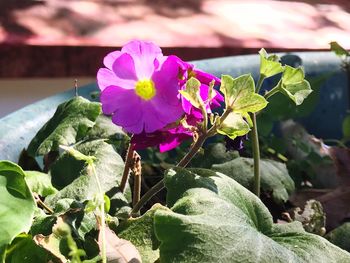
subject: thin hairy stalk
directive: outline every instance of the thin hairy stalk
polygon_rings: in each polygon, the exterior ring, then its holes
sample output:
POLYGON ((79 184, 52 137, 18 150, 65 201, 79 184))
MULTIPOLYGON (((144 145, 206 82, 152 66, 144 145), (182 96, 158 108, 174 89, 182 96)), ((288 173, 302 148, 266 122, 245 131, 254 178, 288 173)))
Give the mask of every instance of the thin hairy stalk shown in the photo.
POLYGON ((125 163, 123 174, 119 187, 121 192, 124 193, 126 188, 127 183, 129 178, 129 173, 132 162, 133 161, 134 149, 133 150, 134 145, 130 143, 128 148, 127 151, 125 163))
POLYGON ((54 212, 51 208, 44 203, 36 193, 34 196, 34 197, 37 204, 39 206, 45 209, 49 214, 53 214, 54 212))
POLYGON ((141 158, 139 154, 135 151, 134 151, 132 168, 131 169, 132 173, 134 177, 134 181, 133 198, 133 206, 137 203, 139 202, 141 193, 142 175, 141 158))
POLYGON ((107 263, 106 252, 106 238, 105 231, 106 227, 105 220, 104 195, 104 191, 103 193, 102 188, 98 177, 95 169, 95 165, 92 163, 89 164, 89 165, 95 178, 97 184, 99 197, 100 209, 101 214, 100 217, 100 222, 101 226, 100 227, 100 231, 102 231, 101 250, 102 263, 107 263))

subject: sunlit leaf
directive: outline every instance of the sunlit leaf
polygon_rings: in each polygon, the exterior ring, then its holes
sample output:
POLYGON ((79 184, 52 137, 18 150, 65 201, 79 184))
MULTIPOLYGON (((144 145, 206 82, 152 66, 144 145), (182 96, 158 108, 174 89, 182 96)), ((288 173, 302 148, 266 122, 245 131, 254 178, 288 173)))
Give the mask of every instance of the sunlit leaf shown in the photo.
POLYGON ((154 225, 156 236, 160 242, 160 262, 251 262, 289 262, 293 263, 310 262, 350 262, 350 254, 334 245, 322 237, 304 231, 300 223, 282 224, 274 224, 271 214, 261 201, 256 196, 232 179, 222 174, 210 170, 200 169, 189 171, 182 168, 177 168, 168 171, 165 177, 165 183, 167 190, 167 202, 172 211, 166 210, 156 210, 154 218, 154 225))
POLYGON ((50 175, 36 171, 25 171, 25 179, 28 185, 32 192, 36 193, 43 197, 45 197, 49 195, 54 194, 58 191, 57 190, 56 188, 52 186, 51 179, 50 175))
POLYGON ((32 195, 25 181, 25 175, 22 169, 17 165, 8 161, 0 161, 0 262, 1 262, 7 245, 20 233, 29 231, 36 207, 36 205, 32 195))
POLYGON ((74 97, 74 98, 59 105, 54 115, 38 132, 29 145, 27 150, 29 155, 33 156, 38 155, 44 155, 51 151, 58 151, 60 145, 69 145, 73 144, 81 139, 85 136, 89 129, 93 127, 97 118, 101 112, 101 105, 96 102, 91 102, 81 97, 74 97))
POLYGON ((181 90, 179 91, 183 97, 187 99, 193 106, 200 109, 202 104, 203 106, 204 104, 204 103, 200 95, 200 88, 201 84, 200 81, 193 77, 192 77, 186 82, 186 86, 184 90, 181 90))
POLYGON ((342 57, 346 56, 350 56, 350 53, 340 45, 336 42, 330 42, 330 47, 333 52, 338 56, 342 57))
POLYGON ((279 61, 280 60, 278 56, 274 55, 267 56, 269 55, 267 53, 264 48, 259 51, 260 59, 260 74, 263 78, 267 78, 275 75, 279 73, 283 72, 284 68, 279 61))
POLYGON ((302 104, 304 100, 312 91, 311 87, 309 83, 305 78, 304 71, 301 67, 297 68, 294 68, 289 66, 285 66, 285 70, 280 81, 278 85, 280 85, 281 91, 283 93, 291 99, 293 100, 296 105, 298 105, 302 104))
POLYGON ((122 238, 131 241, 136 247, 140 253, 144 263, 152 263, 156 261, 159 257, 159 250, 157 249, 159 242, 155 236, 153 222, 154 214, 158 209, 165 210, 169 210, 169 209, 159 204, 156 204, 142 216, 137 218, 133 218, 129 219, 121 224, 118 228, 118 235, 122 238))
POLYGON ((242 115, 241 115, 237 113, 231 112, 225 120, 220 126, 220 128, 216 131, 219 133, 227 136, 232 139, 236 138, 238 136, 242 136, 248 133, 250 130, 249 124, 243 119, 242 115))

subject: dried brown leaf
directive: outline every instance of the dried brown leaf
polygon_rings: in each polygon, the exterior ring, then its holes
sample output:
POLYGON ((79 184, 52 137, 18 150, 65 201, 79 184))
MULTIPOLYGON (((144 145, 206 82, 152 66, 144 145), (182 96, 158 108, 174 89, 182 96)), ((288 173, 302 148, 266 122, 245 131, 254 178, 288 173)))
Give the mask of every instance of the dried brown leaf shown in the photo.
MULTIPOLYGON (((141 257, 138 251, 134 245, 129 241, 119 238, 110 228, 105 228, 106 246, 106 250, 107 262, 112 263, 142 263, 141 257)), ((100 230, 98 241, 101 250, 102 244, 102 231, 100 230)))

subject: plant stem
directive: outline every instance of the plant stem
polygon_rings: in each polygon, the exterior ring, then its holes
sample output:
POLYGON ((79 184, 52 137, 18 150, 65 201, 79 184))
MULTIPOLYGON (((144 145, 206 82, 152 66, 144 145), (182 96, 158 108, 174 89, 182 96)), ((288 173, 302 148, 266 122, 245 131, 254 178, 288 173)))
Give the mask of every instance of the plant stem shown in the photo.
POLYGON ((256 118, 255 112, 250 114, 253 123, 252 132, 251 134, 252 142, 253 158, 254 162, 254 192, 259 198, 260 194, 260 156, 259 143, 256 118))
POLYGON ((280 85, 279 84, 273 88, 264 95, 264 97, 266 100, 272 96, 273 95, 279 92, 280 88, 280 85))
POLYGON ((141 208, 155 195, 164 188, 164 181, 163 179, 161 180, 146 192, 134 206, 131 212, 131 216, 138 215, 141 208))
POLYGON ((207 138, 207 133, 200 135, 196 141, 192 146, 190 149, 190 150, 180 161, 176 166, 177 167, 186 167, 188 164, 197 153, 198 151, 202 146, 204 142, 207 138))
POLYGON ((98 177, 95 169, 95 165, 92 163, 90 164, 89 164, 92 170, 92 172, 95 178, 97 185, 100 197, 100 199, 99 201, 101 205, 100 206, 101 217, 100 218, 101 224, 100 231, 102 231, 101 250, 102 263, 107 263, 106 252, 106 238, 105 231, 106 227, 105 222, 105 212, 104 205, 105 207, 104 200, 104 193, 102 190, 102 188, 98 177))
POLYGON ((49 212, 49 214, 54 214, 54 211, 41 200, 40 197, 35 194, 34 196, 35 198, 36 203, 43 208, 49 212))
POLYGON ((263 83, 265 79, 265 76, 261 75, 260 74, 259 79, 257 83, 256 89, 256 93, 259 93, 263 83))
MULTIPOLYGON (((217 128, 218 128, 216 124, 215 124, 205 133, 200 135, 197 140, 191 147, 189 151, 181 160, 176 166, 177 167, 186 167, 187 165, 191 160, 197 153, 198 151, 202 146, 206 139, 215 135, 216 133, 217 128)), ((165 187, 164 183, 164 179, 162 179, 145 193, 135 205, 131 211, 131 215, 137 215, 144 204, 148 202, 151 198, 165 187)), ((219 125, 223 122, 232 111, 232 109, 227 108, 223 114, 220 118, 219 125)))
POLYGON ((129 177, 130 166, 133 159, 133 155, 134 151, 133 148, 134 146, 131 142, 128 147, 125 162, 125 164, 122 178, 119 187, 121 192, 124 193, 126 188, 126 187, 129 177))
POLYGON ((133 206, 134 206, 138 203, 140 199, 141 189, 141 174, 135 174, 134 177, 134 183, 133 200, 133 206))
MULTIPOLYGON (((136 215, 140 212, 139 211, 143 206, 146 203, 156 194, 164 188, 164 179, 162 179, 145 193, 141 198, 134 206, 131 212, 131 215, 136 215)), ((177 167, 183 167, 187 166, 187 165, 198 151, 203 144, 207 137, 207 134, 203 134, 198 137, 197 141, 193 144, 189 151, 181 160, 176 166, 177 167)))

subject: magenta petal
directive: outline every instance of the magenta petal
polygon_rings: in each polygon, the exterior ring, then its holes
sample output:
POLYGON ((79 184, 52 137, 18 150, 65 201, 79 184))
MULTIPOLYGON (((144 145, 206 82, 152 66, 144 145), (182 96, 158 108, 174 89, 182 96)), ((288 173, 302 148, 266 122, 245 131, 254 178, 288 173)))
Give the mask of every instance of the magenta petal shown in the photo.
POLYGON ((130 103, 128 106, 121 108, 114 112, 112 119, 113 123, 114 123, 124 128, 127 132, 136 134, 141 133, 144 127, 143 128, 143 123, 142 119, 143 115, 142 111, 140 107, 137 106, 138 102, 134 103, 130 103))
POLYGON ((123 79, 120 78, 115 75, 114 72, 106 68, 100 68, 97 74, 97 82, 100 89, 102 91, 109 86, 119 86, 126 89, 134 89, 135 87, 136 82, 135 80, 123 79))
POLYGON ((210 105, 212 109, 214 109, 220 107, 222 102, 224 101, 224 97, 223 96, 220 92, 215 90, 216 94, 212 100, 211 103, 211 105, 210 105))
POLYGON ((116 82, 116 77, 114 73, 108 69, 106 68, 101 68, 98 70, 97 77, 97 82, 100 90, 102 91, 109 86, 116 82))
POLYGON ((126 79, 137 80, 134 61, 130 54, 125 53, 125 54, 120 55, 114 62, 112 68, 116 76, 122 79, 126 79))
POLYGON ((172 138, 172 140, 164 143, 161 143, 159 146, 160 152, 164 152, 169 151, 175 148, 179 145, 180 145, 182 141, 177 137, 176 137, 172 138))
POLYGON ((185 113, 190 114, 191 110, 192 106, 193 107, 191 103, 185 98, 182 96, 181 95, 182 99, 182 103, 183 111, 184 109, 185 113))
POLYGON ((197 69, 194 69, 195 77, 203 84, 209 85, 212 80, 216 81, 215 82, 214 85, 219 85, 221 82, 219 78, 213 75, 197 69))
POLYGON ((157 96, 159 96, 167 103, 175 106, 179 105, 179 88, 180 90, 178 77, 179 69, 179 65, 175 56, 169 56, 165 61, 161 67, 159 71, 157 71, 153 74, 152 79, 155 84, 157 91, 157 96))
POLYGON ((121 51, 114 51, 110 53, 106 56, 105 57, 103 61, 104 65, 108 68, 112 70, 112 66, 113 66, 115 60, 122 54, 121 51))
MULTIPOLYGON (((164 128, 167 124, 171 123, 172 118, 171 117, 169 122, 159 117, 160 112, 157 111, 151 103, 145 103, 143 106, 142 110, 143 110, 144 117, 143 122, 144 120, 144 131, 147 133, 151 133, 157 130, 164 128)), ((167 110, 168 109, 164 110, 167 111, 167 110)))
POLYGON ((121 51, 130 54, 133 58, 135 63, 136 73, 138 78, 141 79, 147 78, 150 79, 157 65, 154 60, 162 54, 161 49, 157 46, 150 42, 134 41, 130 42, 123 47, 121 51))
POLYGON ((102 92, 100 96, 100 100, 102 104, 102 109, 104 114, 112 115, 117 109, 128 106, 132 103, 136 103, 138 102, 138 98, 135 94, 134 90, 126 89, 116 86, 107 86, 102 92))

